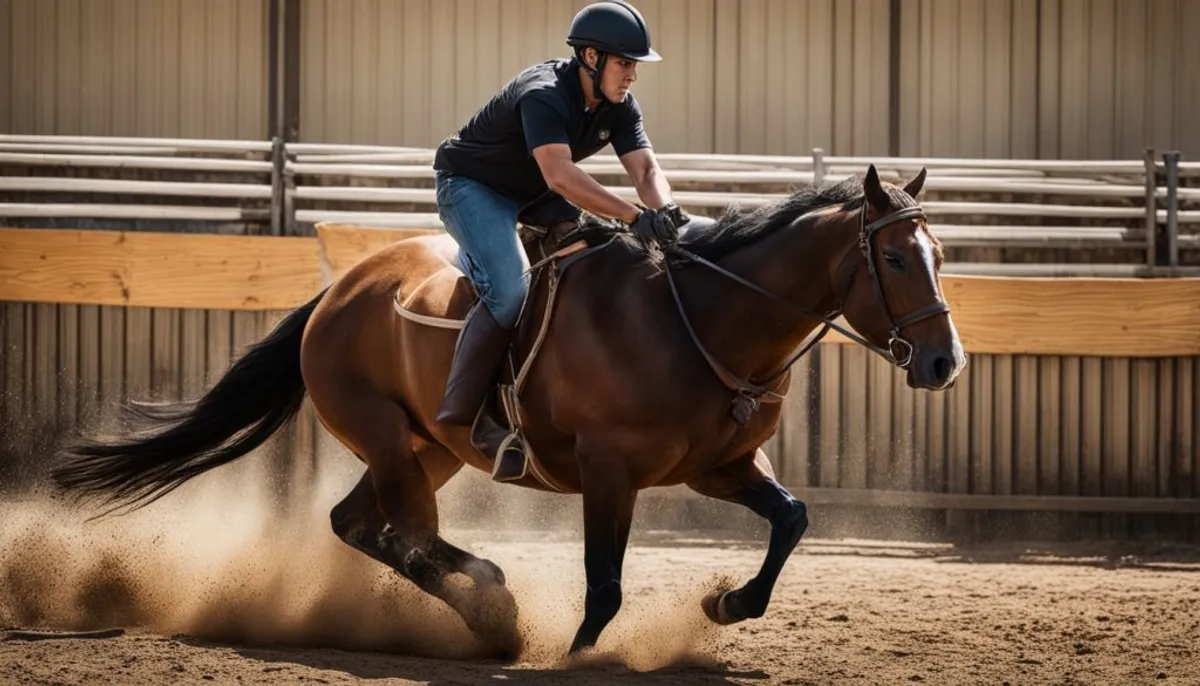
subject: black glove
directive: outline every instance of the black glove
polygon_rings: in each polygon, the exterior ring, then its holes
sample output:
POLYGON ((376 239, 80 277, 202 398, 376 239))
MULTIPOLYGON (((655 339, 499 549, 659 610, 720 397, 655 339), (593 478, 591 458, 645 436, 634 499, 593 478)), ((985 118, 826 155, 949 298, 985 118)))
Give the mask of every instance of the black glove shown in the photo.
POLYGON ((668 215, 677 229, 689 223, 692 218, 680 207, 673 202, 663 206, 662 211, 668 215))
POLYGON ((650 209, 644 209, 630 225, 631 231, 644 240, 665 244, 673 243, 678 237, 677 226, 669 215, 662 210, 650 209))

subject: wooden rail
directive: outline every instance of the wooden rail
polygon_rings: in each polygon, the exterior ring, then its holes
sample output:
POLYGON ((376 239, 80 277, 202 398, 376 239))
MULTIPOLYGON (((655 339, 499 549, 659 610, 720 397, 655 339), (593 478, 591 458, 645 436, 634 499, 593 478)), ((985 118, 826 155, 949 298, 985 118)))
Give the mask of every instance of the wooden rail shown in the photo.
POLYGON ((0 229, 0 300, 31 302, 234 310, 264 310, 292 308, 310 299, 322 287, 317 240, 310 238, 62 230, 0 229))
MULTIPOLYGON (((329 281, 375 251, 401 238, 423 233, 421 229, 385 230, 339 225, 321 225, 318 238, 159 234, 142 232, 0 229, 0 300, 246 310, 289 308, 303 303, 329 281)), ((1154 357, 1200 355, 1200 279, 1011 278, 945 275, 941 281, 967 352, 988 353, 1154 357)), ((842 340, 831 333, 829 341, 842 340)))

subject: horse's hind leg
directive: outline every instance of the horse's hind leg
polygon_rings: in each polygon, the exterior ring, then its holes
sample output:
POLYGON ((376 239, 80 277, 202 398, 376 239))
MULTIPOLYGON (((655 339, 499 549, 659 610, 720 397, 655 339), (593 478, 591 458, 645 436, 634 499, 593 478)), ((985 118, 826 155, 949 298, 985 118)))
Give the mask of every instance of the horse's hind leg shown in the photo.
POLYGON ((770 522, 771 530, 768 552, 758 574, 739 589, 723 592, 705 598, 703 606, 709 618, 718 624, 728 624, 762 616, 765 612, 779 574, 788 558, 806 530, 808 523, 806 507, 775 481, 768 459, 760 449, 688 483, 689 487, 704 495, 744 505, 770 522))
POLYGON ((435 492, 458 468, 456 459, 438 446, 424 445, 417 454, 406 413, 399 405, 368 388, 357 388, 313 398, 324 424, 366 463, 369 470, 346 498, 334 508, 330 518, 335 532, 347 543, 383 563, 455 609, 473 631, 497 643, 506 652, 515 649, 514 619, 505 615, 515 611, 515 603, 502 585, 503 575, 495 565, 450 545, 439 537, 435 492), (449 582, 448 575, 458 572, 470 575, 477 585, 473 592, 449 582), (500 600, 501 613, 484 608, 483 593, 493 602, 500 600))
MULTIPOLYGON (((346 497, 333 508, 330 514, 332 528, 335 534, 347 544, 384 564, 395 567, 397 561, 390 558, 392 547, 382 544, 381 539, 391 538, 393 533, 381 511, 370 473, 366 472, 346 497)), ((505 578, 501 569, 493 563, 456 547, 437 536, 431 545, 430 554, 443 569, 466 574, 480 587, 491 584, 505 584, 505 578)), ((461 469, 462 462, 440 446, 426 445, 416 450, 419 461, 431 480, 431 486, 435 491, 461 469)))

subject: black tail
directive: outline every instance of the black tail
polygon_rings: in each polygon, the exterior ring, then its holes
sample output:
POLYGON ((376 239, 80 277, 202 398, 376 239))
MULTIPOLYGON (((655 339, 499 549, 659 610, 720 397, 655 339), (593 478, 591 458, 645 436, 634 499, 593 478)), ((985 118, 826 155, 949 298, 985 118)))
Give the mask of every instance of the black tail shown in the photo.
POLYGON ((136 414, 154 423, 149 432, 111 440, 82 439, 60 450, 61 462, 50 475, 57 487, 83 498, 96 498, 115 507, 127 505, 134 511, 159 499, 197 475, 240 458, 262 444, 298 412, 306 392, 301 372, 300 351, 304 328, 325 291, 287 316, 268 336, 252 346, 199 401, 135 408, 136 414))

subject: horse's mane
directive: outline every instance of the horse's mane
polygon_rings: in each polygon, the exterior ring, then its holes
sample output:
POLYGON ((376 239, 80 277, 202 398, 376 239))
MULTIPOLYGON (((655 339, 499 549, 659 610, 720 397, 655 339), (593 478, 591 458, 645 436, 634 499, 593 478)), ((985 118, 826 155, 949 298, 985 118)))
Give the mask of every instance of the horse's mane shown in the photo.
POLYGON ((799 188, 781 200, 756 207, 731 206, 713 224, 698 231, 689 231, 680 238, 679 246, 706 259, 717 259, 748 245, 791 224, 798 218, 814 210, 837 204, 847 211, 860 206, 864 196, 862 178, 850 177, 840 183, 821 186, 810 185, 799 188))
MULTIPOLYGON (((847 211, 860 207, 864 198, 863 178, 852 176, 838 183, 820 186, 809 185, 798 188, 786 197, 775 202, 756 207, 731 206, 716 219, 714 224, 685 232, 677 244, 692 253, 711 260, 716 260, 792 224, 798 218, 817 209, 837 204, 847 211)), ((585 212, 580 219, 580 233, 586 236, 608 238, 614 233, 624 233, 617 242, 634 251, 651 254, 656 262, 661 261, 661 255, 656 255, 642 243, 629 235, 619 222, 598 217, 585 212)), ((884 185, 895 209, 911 206, 915 203, 901 188, 884 185)))

